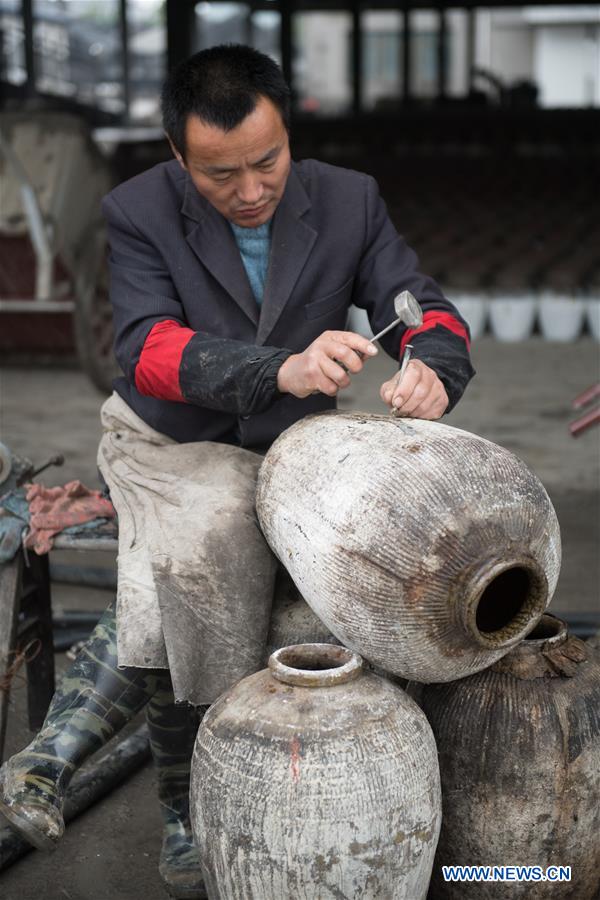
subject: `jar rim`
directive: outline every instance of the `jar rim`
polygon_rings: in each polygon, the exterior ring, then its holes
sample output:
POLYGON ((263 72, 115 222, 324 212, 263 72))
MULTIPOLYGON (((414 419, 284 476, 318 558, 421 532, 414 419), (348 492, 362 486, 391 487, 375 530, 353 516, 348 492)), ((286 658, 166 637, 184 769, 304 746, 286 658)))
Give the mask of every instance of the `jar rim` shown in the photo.
POLYGON ((286 646, 277 650, 269 657, 268 665, 272 676, 281 683, 305 687, 329 687, 350 682, 362 674, 363 662, 362 656, 347 648, 337 644, 317 643, 307 643, 286 646))

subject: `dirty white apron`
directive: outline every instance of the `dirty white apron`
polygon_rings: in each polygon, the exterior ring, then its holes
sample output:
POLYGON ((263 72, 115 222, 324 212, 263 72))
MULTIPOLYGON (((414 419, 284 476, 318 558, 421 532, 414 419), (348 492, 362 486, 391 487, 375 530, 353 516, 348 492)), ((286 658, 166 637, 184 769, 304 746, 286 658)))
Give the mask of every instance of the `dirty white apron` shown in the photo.
POLYGON ((152 429, 115 393, 101 407, 103 433, 98 452, 98 466, 109 487, 119 522, 117 621, 118 662, 122 666, 170 668, 176 700, 198 705, 211 703, 224 689, 263 666, 277 563, 260 532, 254 509, 255 484, 262 457, 247 450, 214 442, 179 443, 152 429))

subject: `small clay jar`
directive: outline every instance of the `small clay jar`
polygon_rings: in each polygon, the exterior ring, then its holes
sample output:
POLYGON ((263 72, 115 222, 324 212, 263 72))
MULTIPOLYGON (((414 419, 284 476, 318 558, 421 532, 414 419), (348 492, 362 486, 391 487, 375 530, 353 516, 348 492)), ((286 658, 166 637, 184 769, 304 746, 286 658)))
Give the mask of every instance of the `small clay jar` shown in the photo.
POLYGON ((436 900, 467 900, 471 898, 515 898, 592 900, 600 895, 600 653, 567 632, 565 623, 547 614, 521 644, 489 669, 452 684, 423 686, 420 703, 434 731, 439 750, 443 800, 443 824, 433 872, 431 895, 436 900), (494 865, 571 866, 570 882, 551 881, 496 883, 444 882, 442 872, 443 865, 494 865))
POLYGON ((343 647, 325 644, 306 644, 283 648, 270 656, 269 668, 246 678, 220 697, 207 713, 198 732, 192 765, 191 796, 192 825, 203 861, 206 884, 210 900, 280 900, 302 896, 303 900, 364 900, 369 897, 412 900, 426 897, 439 830, 441 804, 436 746, 425 716, 406 694, 386 680, 363 670, 361 657, 343 647))

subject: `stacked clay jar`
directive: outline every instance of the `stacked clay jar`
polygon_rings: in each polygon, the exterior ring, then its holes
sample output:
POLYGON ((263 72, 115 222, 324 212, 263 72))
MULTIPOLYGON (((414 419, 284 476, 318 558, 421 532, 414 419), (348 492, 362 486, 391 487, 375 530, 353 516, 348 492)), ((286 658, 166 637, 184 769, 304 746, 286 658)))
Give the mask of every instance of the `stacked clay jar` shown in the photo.
MULTIPOLYGON (((271 647, 293 636, 293 622, 303 622, 302 632, 340 643, 294 645, 273 653, 265 670, 241 681, 218 699, 203 721, 196 744, 192 783, 193 827, 202 852, 209 898, 264 900, 346 898, 408 900, 481 896, 481 885, 444 882, 442 865, 571 865, 571 882, 510 884, 511 896, 593 898, 600 889, 600 657, 544 612, 552 597, 560 568, 560 535, 554 509, 541 483, 515 455, 475 435, 438 423, 367 415, 334 413, 307 418, 288 429, 270 448, 261 467, 256 507, 264 534, 306 603, 288 598, 273 616, 271 647), (419 705, 398 686, 399 678, 422 684, 419 705)), ((505 898, 507 884, 487 884, 485 897, 505 898)))

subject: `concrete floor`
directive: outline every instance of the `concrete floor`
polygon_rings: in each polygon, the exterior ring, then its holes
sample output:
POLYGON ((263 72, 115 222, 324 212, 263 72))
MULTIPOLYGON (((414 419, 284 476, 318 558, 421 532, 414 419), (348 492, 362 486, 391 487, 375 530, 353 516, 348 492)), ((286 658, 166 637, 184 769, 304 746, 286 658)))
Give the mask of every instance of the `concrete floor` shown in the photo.
MULTIPOLYGON (((570 406, 573 397, 600 378, 600 346, 588 337, 570 345, 550 344, 536 338, 520 345, 503 345, 484 337, 473 348, 474 364, 478 373, 460 404, 446 421, 494 440, 518 454, 542 479, 556 508, 563 536, 563 568, 551 609, 572 618, 579 612, 600 614, 600 427, 589 431, 574 441, 566 428, 575 415, 570 406)), ((0 898, 6 900, 163 900, 164 895, 156 869, 161 837, 151 766, 144 767, 129 782, 70 826, 59 848, 50 857, 35 851, 0 876, 0 898)), ((40 463, 59 451, 68 457, 64 469, 47 472, 42 479, 48 486, 77 478, 94 487, 96 483, 95 454, 99 433, 98 411, 103 399, 78 370, 9 368, 0 372, 1 403, 0 438, 15 451, 40 463)), ((377 386, 395 370, 393 362, 381 356, 371 362, 342 398, 339 406, 382 412, 377 386)), ((54 593, 55 608, 103 609, 109 598, 108 592, 56 585, 54 593)), ((30 738, 26 725, 24 686, 17 687, 13 693, 6 754, 21 748, 30 738)), ((105 555, 92 563, 111 566, 115 560, 105 555)), ((58 668, 64 668, 65 656, 57 655, 58 668)), ((66 562, 65 554, 54 553, 57 562, 66 562)))

